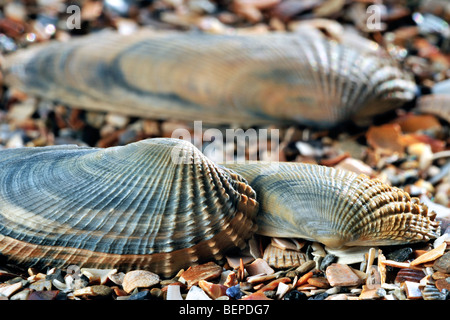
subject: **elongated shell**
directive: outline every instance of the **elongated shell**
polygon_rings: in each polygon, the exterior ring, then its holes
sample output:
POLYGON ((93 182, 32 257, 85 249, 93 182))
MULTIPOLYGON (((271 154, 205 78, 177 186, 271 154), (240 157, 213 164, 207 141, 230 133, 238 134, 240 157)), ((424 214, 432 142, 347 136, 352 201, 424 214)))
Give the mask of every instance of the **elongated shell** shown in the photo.
POLYGON ((231 175, 207 159, 190 143, 174 139, 150 139, 120 147, 105 149, 65 146, 13 149, 0 152, 0 253, 19 264, 41 266, 45 265, 60 266, 75 265, 89 267, 119 267, 123 269, 144 267, 157 273, 168 275, 176 272, 181 268, 213 258, 220 259, 223 252, 229 248, 245 245, 245 239, 249 238, 257 226, 252 222, 257 210, 254 191, 238 175, 231 175))
POLYGON ((63 43, 53 43, 23 51, 7 58, 4 69, 5 81, 9 86, 18 87, 26 92, 74 106, 90 109, 111 111, 136 116, 166 119, 199 120, 212 123, 229 123, 245 125, 264 123, 301 123, 323 127, 329 127, 353 117, 366 117, 392 109, 415 96, 415 84, 389 60, 342 44, 306 34, 222 35, 182 33, 158 33, 140 32, 132 35, 123 36, 113 33, 101 33, 63 43))
POLYGON ((337 248, 345 246, 360 246, 389 245, 423 241, 438 237, 440 233, 439 221, 434 221, 436 214, 428 211, 427 207, 419 202, 417 198, 412 198, 405 192, 397 188, 386 185, 377 180, 373 180, 364 175, 322 166, 298 163, 271 163, 256 162, 244 164, 227 164, 226 166, 243 176, 255 190, 260 207, 257 218, 258 232, 263 235, 294 238, 302 238, 320 242, 331 248, 337 248))

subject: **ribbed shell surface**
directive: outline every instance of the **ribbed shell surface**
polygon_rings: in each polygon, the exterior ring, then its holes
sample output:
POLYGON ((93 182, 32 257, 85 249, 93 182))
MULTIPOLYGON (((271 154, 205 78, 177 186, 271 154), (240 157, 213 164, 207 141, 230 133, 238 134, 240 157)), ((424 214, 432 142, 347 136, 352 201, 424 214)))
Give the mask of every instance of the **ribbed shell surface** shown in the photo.
POLYGON ((119 266, 124 269, 141 266, 165 274, 176 272, 182 267, 205 259, 220 258, 224 251, 230 247, 241 246, 256 228, 252 221, 257 209, 254 191, 238 177, 227 173, 206 158, 192 145, 181 140, 167 139, 150 139, 120 147, 105 149, 65 146, 13 149, 0 152, 0 253, 20 263, 31 265, 78 265, 104 267, 119 266))
POLYGON ((392 109, 415 97, 415 83, 390 60, 343 44, 306 34, 273 33, 261 35, 219 35, 192 33, 162 33, 140 32, 132 35, 123 36, 113 33, 100 33, 62 43, 57 42, 20 51, 6 59, 4 66, 5 81, 10 86, 17 87, 27 92, 76 107, 117 112, 135 116, 166 119, 199 120, 212 123, 230 123, 242 125, 265 123, 300 123, 322 127, 329 127, 354 117, 366 117, 392 109))
POLYGON ((397 188, 386 185, 377 180, 369 179, 367 176, 323 166, 298 163, 269 163, 258 162, 243 164, 226 164, 226 166, 244 177, 256 192, 260 208, 257 218, 258 233, 271 236, 301 238, 321 242, 331 248, 337 248, 345 246, 358 246, 389 245, 423 241, 438 237, 440 233, 439 222, 434 220, 436 214, 428 211, 427 207, 419 202, 417 198, 412 198, 405 192, 397 188))

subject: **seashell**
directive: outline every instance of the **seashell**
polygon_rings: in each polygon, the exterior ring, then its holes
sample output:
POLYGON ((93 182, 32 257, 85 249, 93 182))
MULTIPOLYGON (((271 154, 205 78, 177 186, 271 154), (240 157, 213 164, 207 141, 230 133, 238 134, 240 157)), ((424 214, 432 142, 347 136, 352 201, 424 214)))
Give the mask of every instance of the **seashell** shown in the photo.
POLYGON ((0 158, 1 175, 0 180, 0 250, 1 254, 20 264, 31 266, 44 266, 49 264, 53 267, 73 265, 95 268, 113 268, 118 265, 124 270, 142 267, 148 268, 158 274, 171 274, 186 266, 192 265, 211 258, 221 259, 223 252, 230 248, 242 247, 257 227, 252 221, 257 210, 254 191, 241 178, 222 169, 203 156, 192 144, 179 139, 150 139, 124 146, 106 149, 65 146, 14 149, 1 151, 0 158), (186 164, 174 156, 186 156, 186 164))
POLYGON ((269 244, 266 248, 264 252, 263 258, 270 266, 281 269, 301 266, 300 265, 305 262, 305 258, 304 254, 299 252, 296 250, 285 249, 281 249, 271 244, 269 244))
MULTIPOLYGON (((258 226, 258 233, 268 237, 299 238, 322 243, 329 247, 390 245, 431 240, 439 236, 440 228, 435 213, 400 189, 383 184, 366 176, 322 166, 297 163, 250 162, 245 164, 227 163, 226 167, 217 165, 204 156, 190 143, 182 140, 158 138, 145 140, 124 146, 105 149, 69 146, 12 149, 0 151, 0 253, 13 262, 28 266, 47 266, 58 267, 75 265, 85 268, 120 268, 126 270, 144 267, 168 277, 182 268, 212 259, 221 260, 228 249, 238 247, 243 248, 258 226)), ((282 250, 282 259, 266 250, 267 256, 280 260, 273 266, 282 268, 302 264, 302 258, 297 250, 282 250), (295 256, 286 258, 291 251, 295 256)), ((206 273, 217 278, 223 269, 211 261, 185 271, 182 275, 189 283, 189 273, 194 281, 199 273, 206 273)), ((320 243, 313 243, 314 254, 319 254, 320 243)))
POLYGON ((444 292, 440 292, 436 287, 436 286, 428 284, 429 285, 426 285, 422 291, 422 296, 424 300, 444 300, 446 299, 446 295, 444 292))
POLYGON ((398 272, 395 279, 395 283, 402 283, 406 281, 419 283, 421 279, 425 278, 425 274, 422 270, 418 270, 409 268, 403 268, 398 271, 398 272))
POLYGON ((364 118, 390 110, 414 98, 417 87, 410 77, 399 69, 394 62, 377 54, 361 51, 354 47, 305 33, 272 33, 253 35, 221 35, 141 31, 125 36, 110 32, 104 32, 61 43, 55 42, 21 51, 9 56, 4 63, 4 78, 7 85, 44 98, 87 109, 105 111, 147 118, 193 120, 200 120, 210 123, 232 123, 246 126, 267 123, 299 123, 327 128, 352 118, 364 118))
POLYGON ((350 172, 312 164, 298 163, 248 162, 244 164, 226 163, 227 167, 245 178, 256 192, 259 205, 259 210, 256 220, 259 234, 274 237, 301 238, 322 243, 329 248, 338 248, 346 246, 367 246, 390 245, 422 241, 427 241, 440 235, 439 221, 435 221, 436 214, 432 212, 416 198, 412 198, 401 189, 384 184, 378 180, 350 172))
POLYGON ((428 95, 424 95, 418 98, 417 100, 416 111, 423 113, 427 113, 435 115, 444 120, 450 123, 450 94, 430 94, 428 95))

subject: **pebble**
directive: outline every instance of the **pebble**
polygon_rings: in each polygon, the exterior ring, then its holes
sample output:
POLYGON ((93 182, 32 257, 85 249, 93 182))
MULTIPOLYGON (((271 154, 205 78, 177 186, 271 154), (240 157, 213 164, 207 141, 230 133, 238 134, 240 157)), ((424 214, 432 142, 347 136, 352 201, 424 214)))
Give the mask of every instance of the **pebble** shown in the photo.
POLYGON ((55 300, 59 293, 59 290, 53 290, 49 291, 34 291, 30 293, 27 299, 28 300, 55 300))
POLYGON ((334 287, 337 286, 343 287, 354 286, 359 285, 361 282, 360 278, 356 275, 348 265, 334 263, 327 267, 326 272, 326 276, 330 285, 334 287))
POLYGON ((307 281, 309 284, 315 286, 319 288, 328 288, 330 287, 330 283, 328 281, 325 277, 312 277, 307 280, 307 281))
POLYGON ((439 258, 433 263, 433 268, 438 271, 445 273, 450 273, 450 251, 449 251, 439 258))
POLYGON ((240 284, 236 285, 227 289, 225 294, 231 298, 238 300, 242 298, 243 296, 243 294, 240 289, 240 284))
POLYGON ((201 288, 195 285, 192 285, 189 290, 186 297, 186 300, 212 300, 201 288))
POLYGON ((306 294, 302 292, 300 292, 296 290, 292 290, 285 294, 285 295, 283 299, 284 300, 300 301, 307 300, 308 298, 306 294))
POLYGON ((152 296, 149 290, 143 290, 129 296, 127 300, 150 300, 152 296))
POLYGON ((250 276, 264 273, 262 274, 270 275, 274 273, 275 272, 269 265, 266 260, 264 260, 260 258, 259 258, 254 261, 246 266, 245 268, 250 276))
POLYGON ((410 247, 404 247, 388 253, 385 255, 387 259, 396 261, 401 262, 403 262, 410 258, 413 252, 413 249, 410 247))
POLYGON ((226 294, 227 287, 223 285, 219 284, 215 284, 204 280, 200 280, 199 283, 199 287, 213 299, 217 299, 218 297, 225 296, 226 294))
POLYGON ((448 276, 448 277, 444 279, 440 279, 435 281, 435 286, 442 292, 444 290, 450 291, 450 276, 448 276))
POLYGON ((302 264, 294 270, 298 274, 303 274, 308 272, 314 268, 315 268, 316 264, 315 261, 309 260, 302 264))
POLYGON ((180 290, 180 286, 178 285, 169 285, 167 288, 166 300, 183 300, 180 290))
POLYGON ((327 254, 323 259, 321 263, 320 264, 320 270, 325 271, 329 265, 330 265, 335 262, 336 262, 337 258, 338 257, 333 254, 327 254))
POLYGON ((128 293, 132 292, 135 288, 146 288, 150 287, 159 283, 160 279, 158 275, 149 271, 141 270, 135 270, 127 273, 124 277, 122 285, 124 290, 128 293))
POLYGON ((185 271, 180 275, 180 281, 187 283, 188 287, 195 285, 197 285, 200 280, 209 280, 214 279, 220 276, 222 272, 222 267, 213 262, 210 262, 192 267, 185 271))
POLYGON ((73 293, 74 296, 95 297, 106 297, 111 295, 113 290, 109 287, 104 285, 95 285, 84 288, 75 290, 73 293))
POLYGON ((328 293, 324 292, 318 294, 308 298, 308 300, 325 300, 329 295, 328 293))

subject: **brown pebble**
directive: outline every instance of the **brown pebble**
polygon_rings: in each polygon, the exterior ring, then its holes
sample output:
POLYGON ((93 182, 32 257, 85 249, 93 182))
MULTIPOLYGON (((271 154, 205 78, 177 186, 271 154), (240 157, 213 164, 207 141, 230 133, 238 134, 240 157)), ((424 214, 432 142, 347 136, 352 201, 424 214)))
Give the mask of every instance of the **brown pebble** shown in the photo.
POLYGON ((194 285, 197 285, 200 280, 210 280, 219 277, 222 272, 222 267, 218 265, 213 262, 209 262, 204 264, 195 266, 188 269, 182 273, 180 277, 180 281, 186 281, 189 288, 194 285))
POLYGON ((356 275, 348 265, 342 264, 334 263, 327 267, 326 272, 326 276, 330 285, 334 287, 337 286, 342 286, 346 287, 359 285, 361 282, 360 278, 356 275))
POLYGON ((315 286, 319 288, 329 288, 330 286, 330 284, 328 280, 324 277, 312 277, 307 280, 307 281, 309 284, 315 286))
POLYGON ((97 297, 104 297, 108 296, 112 293, 113 289, 107 286, 103 285, 95 285, 91 286, 80 289, 75 290, 73 293, 74 296, 78 296, 97 297))
POLYGON ((362 290, 359 296, 359 299, 362 300, 368 300, 379 299, 380 297, 378 293, 378 288, 374 289, 368 289, 366 285, 362 285, 362 290))
POLYGON ((440 279, 436 281, 435 280, 435 285, 438 289, 438 290, 442 292, 443 289, 447 289, 445 290, 450 291, 450 277, 448 277, 444 279, 440 279))
POLYGON ((434 269, 443 273, 450 273, 450 251, 449 251, 439 258, 434 262, 433 267, 434 269))

